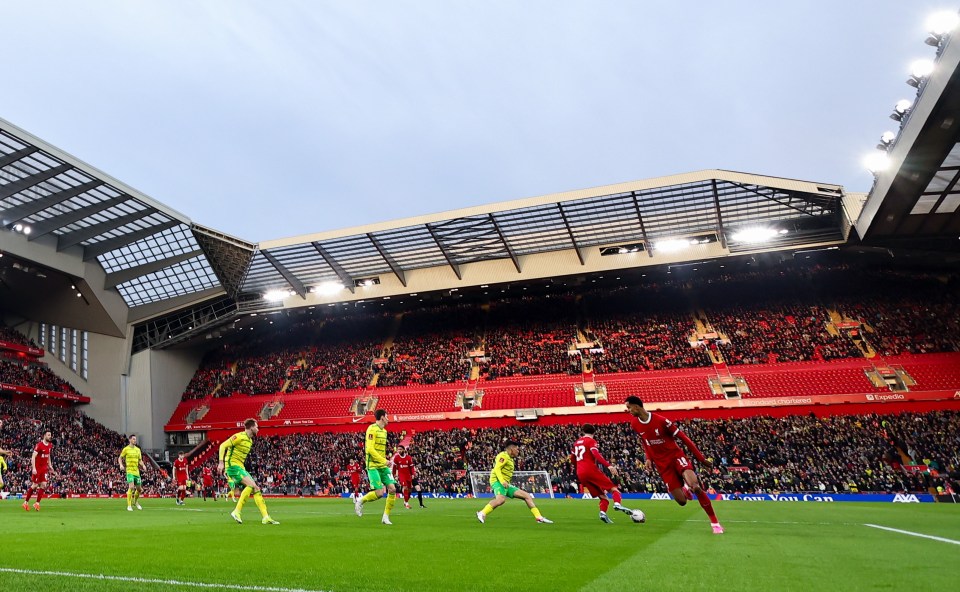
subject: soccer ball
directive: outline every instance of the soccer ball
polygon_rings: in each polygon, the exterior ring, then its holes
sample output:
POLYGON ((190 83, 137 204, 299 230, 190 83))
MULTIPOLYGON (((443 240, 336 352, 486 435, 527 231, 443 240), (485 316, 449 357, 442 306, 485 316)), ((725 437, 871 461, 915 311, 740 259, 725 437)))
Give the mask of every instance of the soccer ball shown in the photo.
POLYGON ((631 520, 635 523, 644 523, 646 519, 645 513, 641 510, 635 508, 630 514, 631 520))

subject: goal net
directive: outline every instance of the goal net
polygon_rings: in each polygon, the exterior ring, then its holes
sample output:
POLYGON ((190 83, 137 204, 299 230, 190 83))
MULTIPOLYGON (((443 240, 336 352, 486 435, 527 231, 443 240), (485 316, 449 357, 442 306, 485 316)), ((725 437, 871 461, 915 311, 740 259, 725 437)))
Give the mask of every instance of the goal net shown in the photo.
MULTIPOLYGON (((535 495, 554 497, 552 484, 549 474, 545 471, 515 471, 513 476, 511 484, 535 495)), ((492 489, 489 482, 491 471, 472 471, 469 473, 472 492, 475 497, 484 494, 492 495, 492 489)))

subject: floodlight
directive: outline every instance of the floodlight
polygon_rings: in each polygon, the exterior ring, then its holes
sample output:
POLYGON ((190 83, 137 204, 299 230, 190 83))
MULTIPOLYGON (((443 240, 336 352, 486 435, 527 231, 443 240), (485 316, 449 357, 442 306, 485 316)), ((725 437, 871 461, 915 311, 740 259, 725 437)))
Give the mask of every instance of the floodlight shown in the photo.
POLYGON ((933 71, 935 67, 934 62, 928 59, 915 60, 911 65, 910 70, 911 75, 922 78, 928 77, 933 71))
POLYGON ((30 226, 26 225, 24 226, 23 227, 23 232, 25 235, 29 235, 32 231, 32 229, 30 226))
POLYGON ((749 227, 741 230, 731 235, 731 239, 738 242, 751 243, 758 243, 765 242, 775 237, 778 233, 777 229, 765 227, 749 227))
POLYGON ((691 243, 686 239, 666 239, 655 242, 654 246, 654 250, 668 253, 677 252, 689 247, 691 243))
POLYGON ((885 131, 881 136, 881 142, 885 144, 889 144, 893 142, 896 138, 897 134, 891 131, 885 131))
POLYGON ((270 290, 263 294, 263 299, 270 302, 276 302, 281 301, 288 297, 288 291, 284 290, 270 290))
POLYGON ((330 282, 324 282, 314 287, 312 291, 317 294, 322 295, 333 295, 344 289, 344 285, 342 283, 329 281, 330 282))
POLYGON ((886 154, 879 152, 874 152, 863 159, 864 166, 870 171, 875 174, 885 170, 890 165, 889 158, 886 154))
POLYGON ((23 228, 23 225, 19 223, 18 223, 14 225, 13 229, 17 232, 21 232, 23 228))
POLYGON ((948 10, 938 12, 931 15, 926 22, 927 30, 934 35, 941 37, 952 32, 960 22, 960 16, 957 12, 948 10))

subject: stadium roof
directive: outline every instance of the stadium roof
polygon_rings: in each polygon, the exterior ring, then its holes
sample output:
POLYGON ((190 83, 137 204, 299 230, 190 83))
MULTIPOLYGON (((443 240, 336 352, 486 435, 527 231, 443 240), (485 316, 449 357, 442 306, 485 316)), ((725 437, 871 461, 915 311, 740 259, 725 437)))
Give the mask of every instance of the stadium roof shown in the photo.
POLYGON ((193 225, 187 217, 0 118, 0 222, 7 229, 29 230, 29 241, 56 240, 56 251, 74 253, 86 261, 97 260, 107 274, 104 289, 116 288, 129 308, 216 288, 236 289, 242 277, 237 268, 245 269, 254 245, 193 225))
POLYGON ((856 225, 859 234, 867 244, 893 248, 898 246, 929 251, 960 251, 960 125, 960 45, 945 35, 940 46, 932 75, 920 82, 916 98, 902 118, 897 138, 887 151, 890 163, 889 168, 877 174, 874 185, 856 225))
POLYGON ((843 188, 835 185, 719 170, 715 169, 474 207, 431 215, 260 243, 240 291, 250 293, 288 289, 305 298, 311 287, 327 282, 339 282, 352 292, 358 281, 380 274, 393 274, 405 287, 407 271, 447 266, 462 280, 462 265, 491 260, 509 260, 517 273, 523 272, 524 256, 559 251, 574 251, 582 266, 586 249, 629 244, 652 255, 658 250, 657 241, 697 238, 716 241, 732 253, 756 248, 754 244, 736 240, 737 231, 750 227, 775 225, 786 232, 768 241, 768 249, 845 239, 840 214, 843 188))

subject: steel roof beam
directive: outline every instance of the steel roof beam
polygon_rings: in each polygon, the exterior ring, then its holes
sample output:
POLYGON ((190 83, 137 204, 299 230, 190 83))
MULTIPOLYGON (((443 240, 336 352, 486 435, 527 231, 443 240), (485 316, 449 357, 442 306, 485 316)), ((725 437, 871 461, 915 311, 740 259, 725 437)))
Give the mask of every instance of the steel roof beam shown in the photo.
POLYGON ((317 242, 311 242, 313 246, 327 264, 337 275, 346 288, 352 293, 355 293, 355 282, 351 276, 321 244, 317 242))
POLYGON ((585 260, 574 234, 565 211, 561 202, 556 204, 560 213, 562 220, 581 265, 581 266, 585 265, 585 260))
POLYGON ((303 283, 291 272, 273 255, 265 250, 261 252, 264 256, 283 277, 294 290, 302 299, 306 300, 307 291, 303 283))
MULTIPOLYGON (((740 183, 730 182, 733 185, 739 187, 744 190, 751 192, 763 198, 774 202, 788 208, 792 209, 809 216, 815 215, 809 211, 795 206, 789 203, 786 203, 775 197, 775 190, 771 189, 772 195, 765 195, 759 191, 741 184, 740 183)), ((823 210, 827 210, 821 205, 813 204, 805 200, 803 200, 806 205, 816 205, 823 210)))
POLYGON ((637 192, 631 192, 632 199, 637 216, 645 249, 649 257, 653 258, 653 249, 648 237, 640 207, 637 192))
POLYGON ((203 255, 203 250, 194 250, 178 255, 164 258, 114 272, 106 275, 104 289, 114 288, 119 285, 142 276, 150 274, 184 261, 203 255))
POLYGON ((27 147, 2 156, 0 156, 0 168, 3 168, 28 156, 40 150, 32 145, 27 147))
POLYGON ((489 217, 497 233, 512 261, 518 273, 522 273, 517 254, 516 254, 506 238, 494 214, 490 212, 489 217))
POLYGON ((404 287, 407 287, 404 271, 400 265, 396 261, 389 253, 381 242, 371 233, 367 233, 367 236, 381 256, 399 280, 404 287))
POLYGON ((436 232, 432 226, 429 223, 425 225, 428 231, 440 250, 447 262, 454 272, 458 280, 462 280, 462 274, 460 269, 456 262, 452 257, 436 232))
POLYGON ((103 184, 99 180, 86 183, 57 192, 40 198, 31 200, 19 205, 10 208, 3 212, 3 218, 9 225, 36 214, 44 210, 57 205, 81 194, 96 188, 103 184))
POLYGON ((62 251, 68 248, 79 244, 85 241, 90 240, 105 233, 146 217, 156 212, 150 209, 145 209, 114 218, 69 232, 62 234, 58 237, 58 243, 57 250, 62 251))
MULTIPOLYGON (((32 231, 29 237, 31 241, 39 237, 79 221, 89 216, 123 203, 127 200, 129 196, 118 196, 45 219, 32 225, 32 231)), ((71 198, 90 189, 81 189, 82 185, 62 193, 72 193, 71 198)), ((96 185, 95 182, 87 185, 96 185)))
POLYGON ((718 234, 720 244, 723 249, 727 247, 722 215, 720 206, 719 195, 716 180, 711 180, 714 205, 717 220, 718 234))
POLYGON ((146 228, 94 243, 85 247, 83 257, 84 261, 89 261, 101 255, 138 241, 153 235, 182 224, 183 223, 175 219, 167 222, 146 228))
POLYGON ((5 199, 45 181, 60 174, 68 171, 73 168, 69 165, 60 165, 15 181, 4 185, 0 186, 0 199, 5 199))

